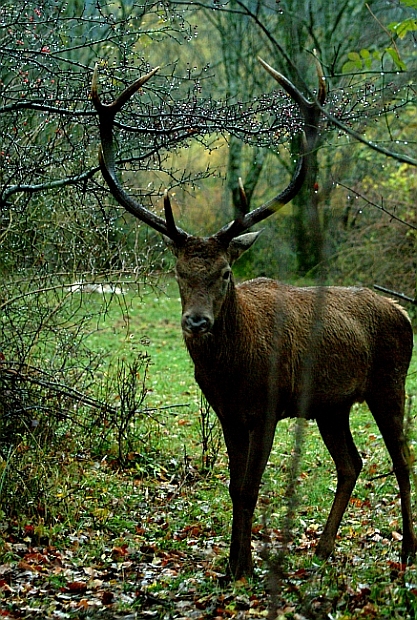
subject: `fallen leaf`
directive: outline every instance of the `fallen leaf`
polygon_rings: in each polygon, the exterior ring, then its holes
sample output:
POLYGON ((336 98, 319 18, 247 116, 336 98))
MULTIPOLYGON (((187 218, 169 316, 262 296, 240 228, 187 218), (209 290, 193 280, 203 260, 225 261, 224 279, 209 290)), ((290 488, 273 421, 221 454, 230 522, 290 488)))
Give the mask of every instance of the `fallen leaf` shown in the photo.
POLYGON ((111 592, 107 590, 105 591, 103 591, 101 599, 103 604, 105 605, 109 605, 113 603, 114 599, 114 594, 111 592))
POLYGON ((63 591, 73 593, 84 593, 87 589, 87 584, 84 582, 75 581, 73 582, 69 582, 66 587, 63 588, 63 591))
POLYGON ((28 563, 23 560, 21 560, 18 564, 18 568, 25 571, 36 572, 41 572, 41 568, 28 563))

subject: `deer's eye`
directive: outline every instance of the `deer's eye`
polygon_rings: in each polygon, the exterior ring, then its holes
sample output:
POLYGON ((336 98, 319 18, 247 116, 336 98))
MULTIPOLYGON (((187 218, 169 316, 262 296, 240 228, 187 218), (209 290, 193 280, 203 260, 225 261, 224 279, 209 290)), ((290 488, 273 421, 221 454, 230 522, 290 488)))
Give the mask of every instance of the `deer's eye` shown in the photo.
POLYGON ((226 270, 222 275, 223 280, 226 282, 230 279, 231 274, 231 270, 226 270))

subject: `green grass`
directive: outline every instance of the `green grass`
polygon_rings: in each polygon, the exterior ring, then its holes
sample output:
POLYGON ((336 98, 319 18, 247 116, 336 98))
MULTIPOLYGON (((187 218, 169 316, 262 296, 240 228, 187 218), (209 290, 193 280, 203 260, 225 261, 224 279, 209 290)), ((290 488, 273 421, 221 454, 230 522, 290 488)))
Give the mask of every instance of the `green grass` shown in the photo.
MULTIPOLYGON (((280 581, 262 558, 266 546, 272 557, 279 547, 286 510, 285 496, 293 456, 295 420, 284 420, 279 424, 271 457, 264 476, 255 518, 253 547, 256 566, 254 580, 230 584, 223 579, 230 533, 231 505, 227 488, 227 461, 223 444, 211 476, 203 474, 201 463, 200 394, 193 380, 193 369, 182 341, 180 326, 180 303, 174 281, 159 289, 145 289, 141 298, 131 293, 109 304, 97 295, 87 299, 91 320, 84 326, 83 343, 103 355, 106 361, 99 371, 104 378, 121 359, 130 361, 145 351, 152 359, 145 378, 148 390, 143 407, 149 412, 133 422, 136 441, 125 468, 120 469, 110 442, 106 451, 79 451, 80 437, 68 439, 60 456, 44 454, 45 466, 52 460, 44 508, 37 513, 24 509, 13 519, 1 518, 3 536, 0 584, 0 611, 12 618, 53 618, 61 613, 70 618, 117 617, 134 612, 140 617, 175 618, 263 618, 274 605, 279 618, 404 618, 416 615, 417 580, 414 569, 398 564, 400 545, 397 535, 401 527, 397 489, 386 450, 368 410, 356 405, 352 414, 352 429, 365 465, 339 532, 334 559, 320 564, 312 554, 331 505, 336 482, 333 464, 313 423, 306 424, 303 434, 303 454, 296 487, 296 514, 292 527, 292 537, 285 563, 286 576, 280 581), (97 319, 104 304, 108 311, 97 319), (272 585, 273 597, 265 592, 272 585)), ((407 387, 410 396, 416 392, 416 363, 414 359, 407 387)), ((117 392, 106 395, 117 404, 117 392)), ((42 476, 43 467, 33 470, 42 476)))
POLYGON ((114 305, 91 334, 88 343, 93 349, 105 351, 110 357, 133 356, 137 350, 144 351, 150 355, 152 362, 148 378, 150 387, 153 391, 152 405, 183 402, 183 396, 196 395, 196 388, 193 379, 192 364, 183 345, 179 327, 180 315, 180 302, 175 282, 169 282, 166 286, 156 289, 144 289, 141 298, 129 295, 123 300, 122 315, 114 305))

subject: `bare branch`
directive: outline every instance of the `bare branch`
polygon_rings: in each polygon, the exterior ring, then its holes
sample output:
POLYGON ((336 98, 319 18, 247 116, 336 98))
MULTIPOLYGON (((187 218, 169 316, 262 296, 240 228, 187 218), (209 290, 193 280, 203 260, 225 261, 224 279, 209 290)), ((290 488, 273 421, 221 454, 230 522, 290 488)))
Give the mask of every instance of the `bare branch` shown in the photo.
POLYGON ((362 199, 368 204, 374 207, 388 215, 392 219, 412 229, 417 230, 417 226, 411 223, 406 221, 387 209, 383 206, 371 200, 366 196, 361 193, 355 189, 350 188, 346 185, 339 181, 338 180, 338 185, 344 188, 353 193, 358 197, 362 199))
POLYGON ((100 166, 95 166, 78 175, 48 182, 33 185, 29 184, 20 184, 6 187, 1 194, 0 199, 0 204, 5 204, 12 194, 22 192, 28 193, 30 194, 42 191, 57 189, 66 186, 73 185, 91 178, 100 170, 100 166))
POLYGON ((337 119, 324 107, 317 102, 317 105, 323 113, 331 123, 356 140, 373 150, 396 160, 402 163, 406 163, 413 166, 417 166, 417 159, 411 157, 397 152, 395 152, 380 146, 376 143, 366 139, 364 136, 355 131, 337 119))
POLYGON ((417 305, 417 300, 415 297, 414 299, 409 297, 402 293, 395 291, 392 290, 379 285, 374 284, 374 289, 378 290, 387 294, 394 296, 402 300, 412 304, 417 305))

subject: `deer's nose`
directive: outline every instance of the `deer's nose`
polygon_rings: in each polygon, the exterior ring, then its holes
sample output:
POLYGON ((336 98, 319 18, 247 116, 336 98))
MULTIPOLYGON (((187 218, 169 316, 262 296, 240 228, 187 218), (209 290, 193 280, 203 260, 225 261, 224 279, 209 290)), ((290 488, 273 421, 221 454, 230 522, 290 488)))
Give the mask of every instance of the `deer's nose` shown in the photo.
POLYGON ((200 314, 184 314, 182 321, 182 329, 186 332, 194 334, 201 334, 205 333, 211 328, 212 322, 208 316, 200 314))

